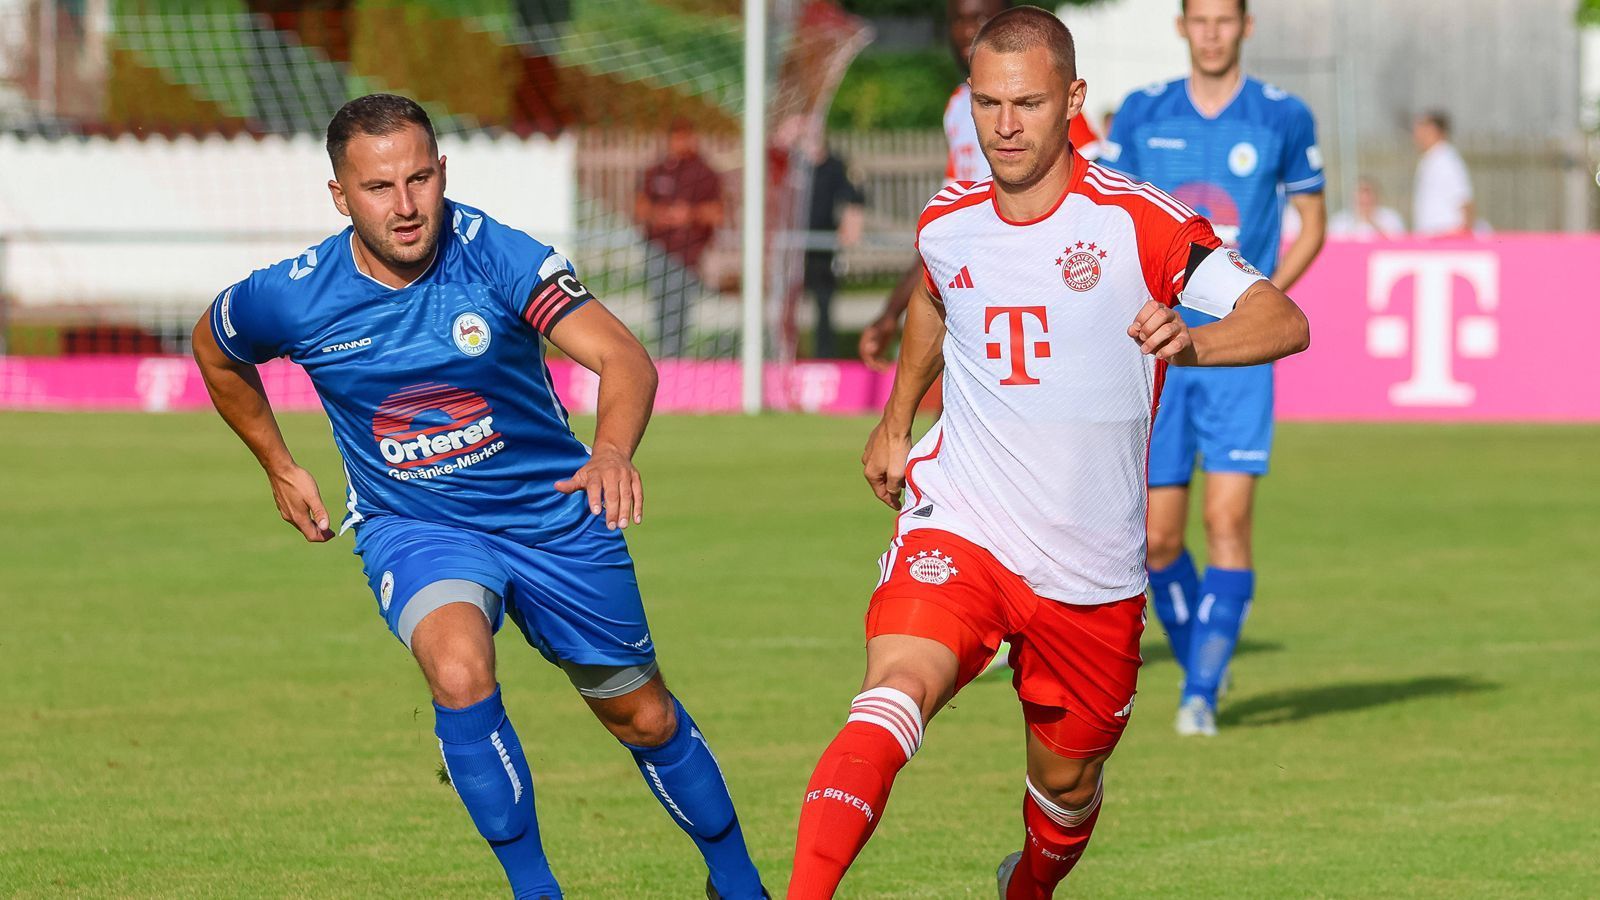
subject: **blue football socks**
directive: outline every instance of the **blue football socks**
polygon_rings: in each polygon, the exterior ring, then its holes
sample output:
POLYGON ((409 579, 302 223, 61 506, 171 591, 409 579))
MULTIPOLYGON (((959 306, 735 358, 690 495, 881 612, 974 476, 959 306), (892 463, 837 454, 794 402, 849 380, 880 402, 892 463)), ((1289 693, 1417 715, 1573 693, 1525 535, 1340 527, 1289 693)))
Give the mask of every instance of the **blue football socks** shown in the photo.
POLYGON ((502 864, 516 898, 560 900, 561 892, 543 851, 536 819, 531 773, 518 738, 507 717, 498 685, 491 696, 464 709, 448 709, 435 704, 436 732, 450 780, 473 821, 502 864))
POLYGON ((1186 549, 1171 563, 1162 569, 1149 569, 1148 574, 1151 587, 1151 604, 1166 633, 1173 656, 1180 669, 1188 670, 1191 635, 1196 603, 1201 595, 1199 577, 1190 553, 1186 549))
POLYGON ((1253 592, 1255 579, 1253 570, 1222 569, 1213 567, 1207 569, 1200 588, 1200 600, 1193 617, 1191 645, 1183 695, 1184 700, 1198 696, 1215 708, 1218 687, 1236 647, 1253 592))
POLYGON ((626 744, 650 788, 677 825, 693 840, 708 866, 712 884, 719 895, 727 900, 756 900, 764 896, 760 877, 747 850, 726 783, 708 744, 683 706, 674 698, 677 726, 672 738, 657 747, 643 747, 626 744))

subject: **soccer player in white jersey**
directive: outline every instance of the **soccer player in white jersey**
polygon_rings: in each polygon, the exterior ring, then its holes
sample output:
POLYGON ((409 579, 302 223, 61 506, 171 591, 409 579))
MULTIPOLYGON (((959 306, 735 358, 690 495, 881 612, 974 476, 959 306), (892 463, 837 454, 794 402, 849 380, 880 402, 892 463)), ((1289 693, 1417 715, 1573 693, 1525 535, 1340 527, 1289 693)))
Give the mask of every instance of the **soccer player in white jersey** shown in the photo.
MULTIPOLYGON (((945 176, 947 183, 981 180, 990 176, 989 164, 983 153, 972 115, 970 85, 964 80, 953 91, 945 108, 943 124, 948 150, 945 176)), ((913 263, 887 299, 883 310, 863 331, 858 346, 859 357, 876 371, 886 371, 890 365, 889 352, 897 335, 912 292, 921 280, 922 265, 919 259, 913 263)), ((949 0, 946 11, 951 49, 963 72, 968 71, 973 38, 987 21, 1009 8, 1008 0, 949 0)), ((1079 114, 1070 121, 1070 136, 1074 147, 1092 159, 1098 151, 1099 139, 1085 117, 1079 114)))
POLYGON ((881 819, 894 777, 921 745, 926 722, 982 668, 1003 638, 1010 638, 1013 677, 1027 725, 1023 849, 1002 861, 997 877, 1003 898, 1048 898, 1080 857, 1094 828, 1102 796, 1101 772, 1131 713, 1143 626, 1147 445, 1166 366, 1235 366, 1282 358, 1309 345, 1309 327, 1299 308, 1236 253, 1224 250, 1208 222, 1169 196, 1083 159, 1069 144, 1067 123, 1086 100, 1069 32, 1054 16, 1019 7, 989 21, 975 39, 971 77, 975 120, 994 178, 949 186, 928 203, 917 230, 924 277, 912 299, 894 389, 862 457, 866 477, 878 498, 901 513, 866 618, 868 671, 843 727, 815 767, 802 802, 790 898, 829 898, 881 819), (913 448, 915 408, 942 371, 943 417, 913 448), (1172 307, 1181 303, 1207 310, 1220 321, 1190 330, 1172 307))

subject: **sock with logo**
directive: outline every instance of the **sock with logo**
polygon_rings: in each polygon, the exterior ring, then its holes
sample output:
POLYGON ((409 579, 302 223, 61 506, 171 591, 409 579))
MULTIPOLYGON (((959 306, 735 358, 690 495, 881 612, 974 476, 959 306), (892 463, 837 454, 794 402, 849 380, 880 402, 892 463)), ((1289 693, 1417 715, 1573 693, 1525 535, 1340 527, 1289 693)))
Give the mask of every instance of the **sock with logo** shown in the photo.
POLYGON ((677 725, 673 736, 659 746, 644 747, 623 743, 630 750, 648 786, 679 827, 695 842, 709 870, 711 881, 720 896, 729 900, 759 900, 763 895, 760 877, 747 849, 728 788, 718 764, 701 732, 682 704, 673 697, 677 725))
POLYGON ((1200 600, 1195 612, 1190 657, 1183 694, 1184 700, 1198 696, 1215 707, 1219 684, 1235 650, 1253 593, 1255 579, 1253 570, 1208 567, 1201 585, 1200 600))
POLYGON ((854 699, 846 725, 823 753, 808 783, 801 811, 789 900, 832 898, 844 874, 865 845, 881 819, 895 776, 920 746, 923 735, 922 713, 913 699, 899 690, 882 687, 863 692, 854 699))
POLYGON ((1006 893, 1006 900, 1047 900, 1080 859, 1089 841, 1096 823, 1101 802, 1103 782, 1097 785, 1095 794, 1088 804, 1077 810, 1064 809, 1041 792, 1029 781, 1023 800, 1023 815, 1025 827, 1025 841, 1021 859, 1013 871, 1006 893))
POLYGON ((520 741, 506 715, 498 685, 491 696, 463 709, 450 709, 435 704, 436 722, 435 730, 450 781, 482 835, 487 840, 504 869, 516 898, 560 898, 562 894, 543 851, 535 814, 532 777, 520 741))
POLYGON ((1200 596, 1200 579, 1191 556, 1186 548, 1171 564, 1159 569, 1149 569, 1148 574, 1151 590, 1150 604, 1153 608, 1166 633, 1174 659, 1181 669, 1186 670, 1189 664, 1188 657, 1191 646, 1191 632, 1195 600, 1200 596))

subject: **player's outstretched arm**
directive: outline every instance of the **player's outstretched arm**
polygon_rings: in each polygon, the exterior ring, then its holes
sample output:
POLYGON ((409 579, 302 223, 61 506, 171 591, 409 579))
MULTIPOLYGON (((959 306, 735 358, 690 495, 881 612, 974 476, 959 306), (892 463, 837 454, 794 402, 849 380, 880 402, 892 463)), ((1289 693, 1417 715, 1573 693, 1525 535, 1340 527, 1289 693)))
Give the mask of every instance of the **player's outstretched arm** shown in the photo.
POLYGON ((863 456, 864 476, 877 497, 891 508, 900 509, 907 460, 911 448, 915 415, 924 396, 943 370, 942 346, 946 328, 942 305, 929 291, 919 265, 917 283, 909 298, 905 329, 894 383, 881 420, 871 433, 863 456))
POLYGON ((296 464, 283 438, 255 367, 238 362, 226 354, 217 343, 211 328, 209 308, 192 331, 193 354, 214 405, 221 416, 252 452, 267 474, 281 517, 311 542, 324 542, 334 537, 327 512, 314 478, 309 472, 296 464))
POLYGON ((568 356, 599 376, 596 431, 590 460, 571 477, 554 485, 562 493, 585 491, 592 514, 605 514, 608 529, 615 529, 642 522, 643 506, 642 480, 631 460, 650 418, 658 382, 657 371, 642 344, 614 315, 597 301, 590 301, 558 322, 549 333, 549 340, 568 356))
POLYGON ((880 315, 864 329, 858 344, 858 353, 862 361, 875 371, 886 371, 890 366, 889 350, 898 332, 901 315, 906 311, 913 293, 923 281, 923 266, 919 257, 896 285, 889 296, 880 315))
POLYGON ((1152 300, 1147 303, 1127 331, 1140 346, 1142 351, 1181 366, 1246 366, 1270 362, 1306 350, 1310 343, 1309 323, 1299 307, 1269 281, 1261 279, 1250 286, 1235 304, 1233 310, 1217 322, 1189 329, 1175 310, 1152 300))

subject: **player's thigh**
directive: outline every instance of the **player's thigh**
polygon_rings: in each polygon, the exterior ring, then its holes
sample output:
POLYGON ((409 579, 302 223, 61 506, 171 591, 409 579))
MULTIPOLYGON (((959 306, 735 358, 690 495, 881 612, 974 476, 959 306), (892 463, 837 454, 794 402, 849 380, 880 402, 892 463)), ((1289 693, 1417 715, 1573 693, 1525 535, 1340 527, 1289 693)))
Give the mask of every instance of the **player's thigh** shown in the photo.
POLYGON ((1054 754, 1071 759, 1090 759, 1110 752, 1120 739, 1132 710, 1140 664, 1139 643, 1143 633, 1145 597, 1140 595, 1119 601, 1091 606, 1070 605, 1041 599, 1036 614, 1012 640, 1013 676, 1030 734, 1054 754))
POLYGON ((476 536, 461 529, 399 517, 388 516, 369 519, 358 526, 354 551, 359 555, 379 612, 396 638, 410 650, 419 625, 439 608, 458 603, 476 607, 492 635, 503 619, 503 599, 509 576, 495 555, 476 536))
POLYGON ((1273 434, 1274 371, 1271 365, 1245 367, 1196 369, 1191 375, 1195 380, 1191 399, 1192 413, 1203 468, 1206 473, 1232 473, 1260 476, 1268 472, 1273 434))
POLYGON ((512 584, 506 610, 530 644, 551 662, 562 667, 584 695, 600 699, 631 693, 657 673, 655 653, 633 564, 621 530, 607 530, 602 517, 584 514, 569 532, 531 547, 497 537, 493 541, 509 572, 512 584))
POLYGON ((1148 463, 1148 479, 1150 487, 1187 486, 1191 480, 1198 448, 1192 418, 1191 394, 1194 370, 1182 367, 1168 367, 1151 434, 1148 463))
MULTIPOLYGON (((1017 577, 1005 569, 988 551, 959 536, 936 529, 920 529, 898 536, 881 559, 882 578, 870 601, 865 621, 869 652, 868 687, 886 685, 872 682, 895 670, 938 675, 939 696, 951 695, 982 672, 1006 636, 1020 626, 1024 618, 1007 607, 1005 582, 1017 577), (948 654, 936 653, 941 646, 948 654)), ((916 697, 926 710, 939 708, 938 697, 916 697)))

